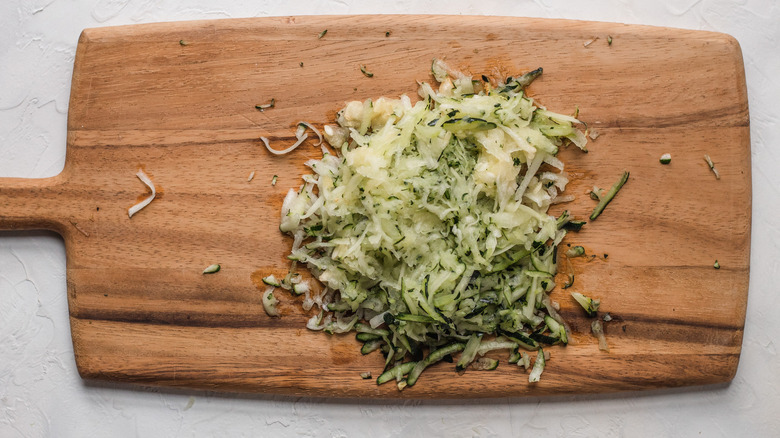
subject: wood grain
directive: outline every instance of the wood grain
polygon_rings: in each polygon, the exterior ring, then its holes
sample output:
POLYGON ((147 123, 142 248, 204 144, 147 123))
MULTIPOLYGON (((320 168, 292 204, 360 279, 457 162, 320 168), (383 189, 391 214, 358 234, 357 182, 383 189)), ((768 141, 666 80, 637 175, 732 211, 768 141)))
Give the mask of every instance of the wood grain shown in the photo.
POLYGON ((630 390, 726 382, 735 375, 740 353, 748 288, 751 198, 749 117, 742 58, 738 43, 726 34, 604 23, 492 17, 403 16, 361 16, 353 17, 293 17, 170 23, 84 30, 75 60, 69 115, 66 165, 61 175, 44 180, 0 179, 0 228, 48 228, 63 234, 67 253, 67 288, 76 363, 83 377, 157 385, 288 394, 371 397, 485 397, 630 390), (578 106, 581 118, 600 134, 586 155, 567 148, 560 155, 573 179, 567 191, 578 197, 565 207, 585 218, 595 205, 584 193, 594 185, 609 187, 626 168, 632 177, 603 215, 566 241, 583 245, 590 254, 609 254, 606 260, 573 259, 575 290, 600 298, 615 320, 605 325, 611 352, 601 353, 589 332, 589 322, 564 290, 551 293, 573 328, 576 345, 554 348, 541 382, 532 386, 516 367, 503 364, 494 372, 470 372, 458 377, 450 364, 439 364, 424 373, 417 385, 400 393, 391 384, 380 387, 359 377, 362 371, 380 372, 382 360, 378 353, 362 357, 352 336, 331 336, 306 330, 299 299, 279 293, 283 318, 273 319, 263 314, 257 275, 284 274, 291 241, 277 231, 280 204, 287 189, 299 186, 305 159, 317 157, 317 149, 306 145, 286 157, 270 157, 257 138, 266 135, 278 144, 290 143, 298 120, 325 125, 348 100, 416 93, 416 80, 428 80, 433 56, 474 74, 515 74, 542 66, 545 72, 529 92, 549 108, 566 114, 578 106), (135 174, 141 167, 151 176, 160 193, 151 205, 129 220, 126 210, 147 193, 135 174), (702 158, 709 153, 722 176, 717 181, 702 158), (201 270, 214 262, 223 265, 219 274, 203 276, 201 270), (253 107, 273 98, 277 106, 262 113, 253 107), (672 153, 671 165, 658 164, 662 153, 672 153), (371 79, 360 73, 361 64, 375 74, 371 79))

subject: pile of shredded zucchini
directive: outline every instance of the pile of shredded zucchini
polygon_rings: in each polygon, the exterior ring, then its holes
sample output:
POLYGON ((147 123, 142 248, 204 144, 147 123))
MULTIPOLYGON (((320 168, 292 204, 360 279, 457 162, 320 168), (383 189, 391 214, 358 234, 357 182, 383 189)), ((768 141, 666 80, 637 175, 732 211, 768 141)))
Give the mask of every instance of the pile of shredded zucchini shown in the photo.
POLYGON ((396 381, 400 388, 413 385, 425 367, 460 352, 457 368, 495 369, 492 358, 478 359, 490 350, 509 349, 511 362, 531 368, 530 357, 523 350, 538 351, 528 380, 537 382, 545 364, 543 346, 567 342, 567 327, 547 294, 555 287, 556 247, 564 237, 568 214, 556 218, 546 214, 551 204, 572 199, 561 195, 568 181, 556 152, 569 142, 585 150, 586 139, 573 117, 551 112, 538 105, 523 92, 542 69, 500 81, 477 81, 434 60, 432 71, 439 85, 437 90, 427 83, 420 83, 420 101, 414 103, 407 97, 350 102, 338 115, 338 126, 325 126, 325 138, 338 154, 323 148, 323 158, 307 162, 313 173, 304 176, 302 188, 288 192, 283 204, 280 230, 294 236, 291 273, 278 285, 305 296, 304 308, 320 307, 307 325, 309 329, 337 333, 357 331, 364 355, 379 349, 386 358, 384 372, 376 382, 396 381), (297 263, 304 263, 325 287, 318 295, 294 273, 297 263))

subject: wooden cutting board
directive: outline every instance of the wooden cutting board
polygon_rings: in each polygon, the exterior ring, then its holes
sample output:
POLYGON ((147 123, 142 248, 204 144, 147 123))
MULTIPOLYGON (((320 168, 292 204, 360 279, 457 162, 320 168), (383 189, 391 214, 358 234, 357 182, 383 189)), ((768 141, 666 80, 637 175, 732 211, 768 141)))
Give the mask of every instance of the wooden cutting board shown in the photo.
POLYGON ((76 363, 83 378, 232 391, 359 397, 484 397, 616 391, 727 382, 735 375, 741 348, 748 287, 751 204, 751 177, 748 105, 740 46, 732 37, 715 33, 617 24, 517 18, 444 16, 356 16, 267 18, 155 24, 85 30, 79 40, 72 82, 65 169, 53 179, 0 179, 0 228, 48 228, 63 235, 67 253, 67 290, 76 363), (300 186, 304 160, 320 155, 310 142, 285 157, 270 156, 257 138, 267 135, 277 147, 292 143, 297 121, 328 124, 347 100, 416 94, 416 81, 430 81, 429 65, 434 56, 472 74, 517 74, 541 66, 545 73, 528 91, 551 110, 578 114, 599 135, 586 155, 567 148, 560 155, 573 179, 567 191, 577 196, 566 208, 585 218, 596 204, 585 193, 595 185, 609 188, 625 168, 632 177, 601 217, 567 239, 599 258, 572 260, 575 288, 551 292, 573 329, 576 345, 549 349, 552 356, 539 384, 528 384, 526 374, 503 360, 497 371, 456 374, 452 364, 441 363, 424 372, 417 385, 400 393, 392 384, 379 387, 358 375, 367 370, 379 375, 383 361, 378 353, 362 357, 353 335, 330 335, 306 330, 299 299, 280 292, 282 318, 268 318, 261 307, 259 277, 285 274, 291 239, 277 231, 281 202, 288 188, 300 186), (605 324, 610 353, 599 351, 588 320, 567 293, 572 289, 599 298, 614 320, 605 324), (158 189, 157 199, 130 220, 126 210, 148 193, 135 175, 140 167, 150 175, 158 189), (722 177, 717 180, 702 157, 709 153, 722 177), (215 275, 200 274, 212 262, 223 268, 215 275), (254 108, 273 99, 276 107, 261 112, 254 108), (672 153, 671 165, 658 163, 663 153, 672 153), (361 74, 361 65, 375 76, 361 74))

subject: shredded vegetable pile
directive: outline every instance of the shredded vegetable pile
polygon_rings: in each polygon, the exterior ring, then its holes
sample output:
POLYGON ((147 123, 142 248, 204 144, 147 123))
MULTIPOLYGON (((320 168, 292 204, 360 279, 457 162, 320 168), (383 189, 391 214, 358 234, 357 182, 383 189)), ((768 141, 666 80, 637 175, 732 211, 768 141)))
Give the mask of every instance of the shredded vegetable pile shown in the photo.
POLYGON ((577 118, 548 111, 525 94, 525 88, 542 72, 541 68, 517 77, 476 81, 435 59, 431 68, 439 88, 421 82, 419 89, 420 100, 414 103, 407 97, 349 102, 337 115, 338 126, 325 126, 325 138, 334 150, 323 147, 323 158, 305 163, 311 170, 299 191, 290 190, 283 203, 280 230, 293 236, 291 272, 281 282, 271 278, 269 282, 305 296, 304 308, 318 307, 307 328, 334 333, 357 331, 364 355, 379 349, 385 357, 385 368, 376 383, 395 381, 400 389, 413 385, 427 366, 460 353, 456 368, 494 369, 498 362, 482 355, 493 350, 508 350, 510 362, 532 369, 528 381, 537 382, 545 364, 543 346, 568 342, 568 328, 548 294, 555 287, 556 247, 566 234, 567 212, 557 218, 547 214, 549 205, 573 199, 562 194, 569 180, 556 153, 569 142, 586 151, 586 136, 577 128, 577 118), (298 263, 305 264, 325 287, 320 294, 294 274, 298 263), (533 364, 527 351, 537 353, 533 364))

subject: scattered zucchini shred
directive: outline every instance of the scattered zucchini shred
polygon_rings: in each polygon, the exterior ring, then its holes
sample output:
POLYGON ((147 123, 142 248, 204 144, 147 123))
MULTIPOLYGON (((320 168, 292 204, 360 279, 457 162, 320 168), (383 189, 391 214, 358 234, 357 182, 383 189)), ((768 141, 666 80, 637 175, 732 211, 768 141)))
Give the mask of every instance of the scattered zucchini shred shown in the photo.
POLYGON ((277 308, 278 301, 273 294, 274 290, 274 286, 268 286, 262 297, 262 304, 265 311, 268 316, 275 317, 280 316, 277 308))
POLYGON ((665 164, 664 165, 672 163, 671 162, 671 154, 667 153, 666 153, 662 155, 659 160, 661 164, 665 164))
POLYGON ((590 216, 591 221, 595 220, 603 211, 605 207, 609 204, 627 181, 629 177, 629 171, 624 171, 620 178, 611 188, 607 193, 602 195, 600 190, 596 190, 596 187, 591 193, 591 197, 599 201, 593 212, 590 216))
POLYGON ((591 327, 592 332, 594 336, 598 339, 599 346, 599 350, 609 352, 609 349, 601 320, 597 319, 592 322, 591 327))
MULTIPOLYGON (((552 307, 548 294, 555 286, 557 247, 566 234, 566 222, 546 213, 569 183, 556 153, 569 143, 585 150, 587 140, 576 118, 546 110, 525 94, 525 89, 543 69, 483 84, 435 59, 430 67, 439 87, 423 82, 418 89, 421 100, 415 103, 407 96, 350 102, 337 115, 337 125, 324 126, 324 136, 332 150, 323 147, 323 157, 305 162, 311 170, 298 190, 290 189, 282 204, 280 230, 293 236, 290 275, 303 263, 323 285, 322 291, 305 290, 304 308, 321 307, 306 327, 331 333, 357 331, 364 355, 378 350, 385 356, 385 366, 376 384, 395 381, 399 389, 413 386, 427 366, 456 356, 459 371, 471 366, 492 369, 494 362, 479 358, 488 351, 507 350, 516 362, 527 361, 517 350, 540 351, 529 380, 537 381, 545 364, 541 346, 568 343, 567 325, 552 307)), ((290 280, 284 279, 280 286, 298 293, 290 280)))
MULTIPOLYGON (((139 169, 136 174, 137 178, 143 182, 151 192, 148 196, 128 209, 128 217, 131 218, 137 213, 141 210, 147 206, 155 199, 156 195, 156 188, 149 176, 145 173, 143 169, 139 169)), ((71 221, 78 230, 79 228, 76 224, 71 221)), ((82 232, 83 235, 83 229, 82 232)))
POLYGON ((510 352, 510 355, 508 359, 508 362, 512 364, 517 364, 519 360, 520 361, 521 357, 521 353, 519 349, 515 349, 510 352))
POLYGON ((523 352, 522 351, 520 360, 518 360, 517 365, 523 367, 525 371, 529 371, 528 370, 530 367, 531 369, 530 356, 527 352, 523 352))
POLYGON ((478 359, 472 363, 471 368, 478 371, 491 371, 497 369, 499 364, 499 360, 487 357, 483 357, 478 359))
POLYGON ((564 229, 568 231, 580 231, 586 223, 585 221, 577 220, 572 218, 568 210, 565 210, 557 219, 557 225, 559 229, 564 229))
POLYGON ((594 42, 600 38, 598 36, 593 38, 589 40, 588 40, 583 43, 583 46, 587 48, 589 46, 594 42))
POLYGON ((585 250, 584 247, 578 245, 572 247, 566 251, 566 256, 570 257, 571 258, 583 256, 585 254, 585 250))
POLYGON ((203 270, 202 274, 212 274, 216 273, 220 271, 221 267, 219 264, 212 264, 207 267, 203 270))
POLYGON ((715 164, 709 156, 710 155, 704 154, 704 158, 708 166, 718 180, 720 179, 720 175, 718 170, 715 168, 715 164))
POLYGON ((595 300, 582 294, 578 292, 572 292, 571 295, 582 307, 585 311, 588 316, 591 317, 596 316, 598 309, 600 305, 600 300, 595 300))
POLYGON ((266 109, 274 108, 275 106, 275 98, 271 98, 270 102, 266 104, 257 104, 256 103, 255 108, 262 112, 266 109))
POLYGON ((540 346, 530 374, 528 379, 529 383, 534 383, 539 382, 542 373, 546 365, 545 354, 542 348, 540 346))
POLYGON ((268 286, 279 287, 281 286, 281 283, 276 279, 274 275, 270 275, 263 278, 262 277, 262 282, 268 286))
POLYGON ((368 71, 366 66, 365 65, 361 65, 360 70, 365 76, 370 78, 374 76, 374 74, 368 71))

